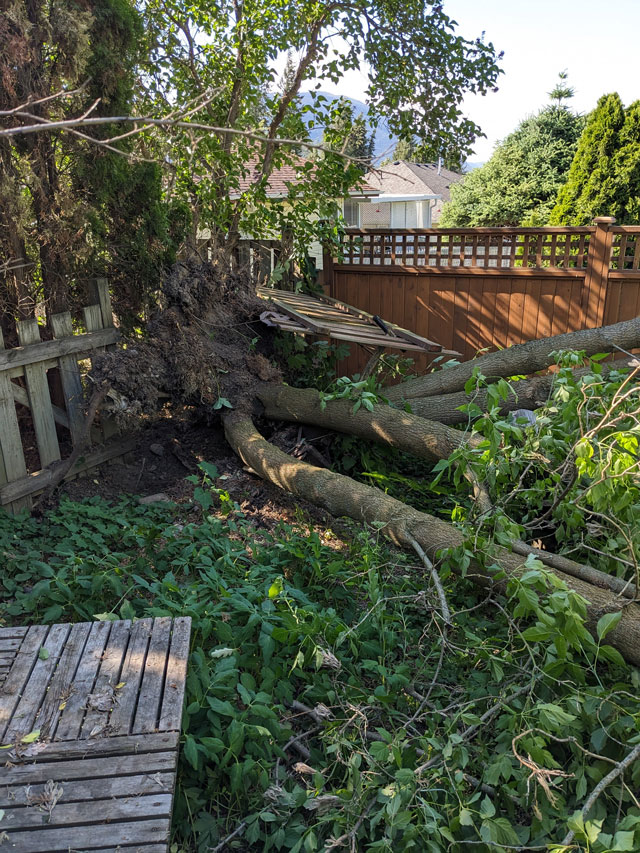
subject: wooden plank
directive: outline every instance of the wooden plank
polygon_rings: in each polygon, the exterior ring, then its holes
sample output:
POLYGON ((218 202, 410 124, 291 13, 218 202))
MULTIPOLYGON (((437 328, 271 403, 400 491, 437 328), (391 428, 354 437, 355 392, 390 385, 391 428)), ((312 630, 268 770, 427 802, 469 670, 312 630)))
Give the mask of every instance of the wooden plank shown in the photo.
POLYGON ((16 742, 34 730, 35 719, 65 645, 70 632, 70 626, 66 624, 56 624, 51 627, 41 648, 46 651, 47 657, 37 655, 32 671, 24 688, 20 699, 3 734, 3 741, 7 743, 16 742))
MULTIPOLYGON (((25 389, 13 382, 11 384, 11 389, 15 402, 16 402, 30 409, 30 403, 28 395, 25 389)), ((69 429, 69 418, 66 412, 56 405, 52 404, 52 409, 55 422, 69 429)))
POLYGON ((11 625, 6 627, 0 627, 0 642, 11 640, 18 638, 22 638, 26 635, 28 628, 24 626, 12 627, 11 625))
MULTIPOLYGON (((17 764, 24 762, 50 763, 60 761, 91 760, 113 756, 120 756, 134 754, 149 754, 177 750, 179 734, 177 731, 119 736, 111 736, 107 733, 100 737, 62 741, 54 740, 38 743, 31 753, 21 745, 19 755, 10 750, 5 753, 17 764)), ((86 692, 83 699, 87 700, 86 692)))
MULTIPOLYGON (((294 308, 285 300, 276 296, 272 296, 268 299, 275 304, 281 311, 289 316, 315 333, 320 335, 328 333, 328 329, 319 323, 298 311, 294 308)), ((258 295, 262 295, 259 291, 258 295)), ((261 296, 266 299, 268 297, 261 296)))
MULTIPOLYGON (((33 423, 40 460, 40 467, 44 468, 61 459, 46 371, 41 364, 25 365, 25 378, 33 423)), ((40 343, 40 333, 38 324, 35 318, 18 322, 17 326, 20 345, 25 346, 40 343)))
MULTIPOLYGON (((64 479, 68 479, 84 471, 98 466, 109 460, 122 456, 134 449, 138 441, 133 437, 112 442, 79 458, 74 466, 64 479)), ((37 472, 0 488, 0 507, 9 504, 27 495, 33 495, 44 490, 52 481, 55 470, 49 469, 37 472)))
MULTIPOLYGON (((27 470, 12 389, 13 385, 8 374, 0 371, 0 486, 23 478, 27 474, 27 470)), ((31 507, 31 500, 27 497, 13 503, 12 510, 18 512, 31 507)), ((0 328, 0 359, 4 350, 3 335, 0 328)))
POLYGON ((49 813, 36 807, 9 807, 4 810, 3 830, 10 834, 10 841, 15 832, 28 829, 42 828, 42 836, 47 837, 51 827, 68 827, 70 831, 83 824, 89 824, 146 819, 153 819, 162 817, 171 818, 172 794, 160 793, 125 798, 121 797, 109 799, 99 798, 91 802, 82 802, 68 803, 59 801, 49 813))
POLYGON ((122 688, 118 692, 118 701, 111 714, 109 721, 110 728, 114 735, 124 735, 130 732, 134 716, 139 688, 150 639, 153 621, 150 617, 139 620, 134 624, 130 634, 130 639, 121 673, 122 688))
MULTIPOLYGON (((389 306, 380 316, 395 335, 403 338, 408 341, 421 345, 425 349, 436 351, 440 348, 440 344, 432 340, 425 338, 410 330, 404 328, 389 320, 392 313, 392 300, 385 299, 384 304, 389 306)), ((324 296, 319 296, 318 299, 323 302, 326 302, 351 313, 356 316, 366 320, 373 321, 373 315, 360 309, 354 307, 346 302, 324 296)), ((371 274, 372 270, 367 270, 367 274, 371 274)))
POLYGON ((145 662, 144 669, 132 731, 138 733, 155 731, 157 728, 164 691, 165 678, 170 651, 170 641, 172 625, 172 617, 161 617, 154 620, 149 647, 145 662))
POLYGON ((101 826, 53 828, 45 830, 20 831, 11 833, 9 850, 14 853, 66 853, 70 850, 78 850, 82 851, 103 849, 108 845, 129 845, 147 842, 158 842, 168 840, 170 822, 165 818, 155 820, 143 820, 112 824, 101 826))
MULTIPOLYGON (((554 279, 561 278, 583 278, 585 274, 585 269, 570 268, 566 270, 561 268, 554 269, 546 268, 541 269, 518 267, 514 269, 495 267, 474 267, 470 266, 464 268, 464 275, 485 277, 490 276, 497 276, 501 277, 510 276, 536 278, 549 277, 554 279)), ((392 269, 375 267, 366 269, 368 273, 379 274, 395 274, 419 276, 427 275, 435 277, 440 276, 449 276, 453 274, 459 269, 445 266, 437 267, 433 266, 416 268, 417 267, 397 265, 392 269)), ((357 266, 345 265, 336 266, 336 272, 343 273, 362 273, 362 269, 357 266)), ((491 256, 492 260, 496 260, 495 256, 491 256)), ((615 275, 618 271, 613 271, 615 275)))
MULTIPOLYGON (((173 773, 159 771, 153 774, 146 773, 140 775, 93 779, 86 779, 70 782, 65 780, 61 802, 78 802, 115 797, 124 797, 148 794, 164 793, 172 790, 174 782, 173 773)), ((44 794, 45 782, 32 785, 19 785, 11 788, 4 784, 0 784, 0 808, 25 805, 44 794)))
POLYGON ((181 726, 182 707, 185 687, 187 662, 189 653, 191 625, 191 617, 176 617, 173 624, 170 653, 168 660, 165 682, 165 686, 158 727, 160 731, 179 731, 181 726))
POLYGON ((109 328, 90 333, 77 335, 60 340, 42 341, 25 346, 16 347, 0 352, 0 372, 6 369, 22 367, 59 358, 64 355, 86 353, 105 345, 115 343, 119 340, 120 335, 117 329, 109 328))
POLYGON ((48 626, 30 626, 21 646, 17 653, 13 665, 0 693, 0 742, 2 744, 5 732, 15 708, 20 700, 23 691, 38 658, 39 651, 46 639, 49 630, 48 626))
POLYGON ((12 651, 16 650, 20 647, 22 640, 20 637, 16 638, 10 638, 4 639, 0 637, 0 653, 6 651, 12 651))
MULTIPOLYGON (((59 367, 62 386, 68 417, 68 423, 74 446, 82 438, 84 418, 83 406, 84 394, 77 358, 73 354, 59 357, 59 367)), ((68 338, 73 336, 73 329, 71 316, 69 311, 52 315, 50 319, 53 332, 56 339, 68 338)))
POLYGON ((114 327, 114 323, 112 307, 107 278, 97 278, 89 284, 90 297, 100 306, 102 324, 102 328, 114 327))
POLYGON ((453 297, 453 312, 452 345, 461 352, 465 352, 467 339, 466 335, 469 317, 469 312, 468 308, 471 295, 470 279, 465 279, 457 276, 454 282, 453 297))
MULTIPOLYGON (((120 676, 130 637, 132 622, 128 620, 119 620, 112 624, 107 643, 101 659, 99 671, 94 684, 92 693, 105 695, 105 691, 111 690, 114 696, 114 700, 119 697, 120 690, 115 687, 122 681, 120 676)), ((87 738, 91 736, 92 732, 105 730, 111 708, 88 707, 80 732, 80 737, 87 738)))
POLYGON ((494 331, 494 342, 497 347, 502 348, 508 346, 508 342, 509 328, 508 324, 509 312, 509 307, 511 299, 511 279, 497 282, 494 331))
POLYGON ((144 752, 93 758, 89 761, 85 758, 47 762, 40 762, 3 768, 2 785, 7 787, 30 784, 45 784, 48 780, 59 781, 81 781, 87 779, 111 778, 139 775, 142 769, 148 774, 171 772, 175 770, 178 752, 174 749, 170 751, 149 753, 144 752))
POLYGON ((91 629, 91 623, 85 622, 72 625, 57 667, 48 687, 46 694, 33 724, 33 728, 39 730, 43 739, 53 736, 61 713, 70 694, 73 681, 91 629))
POLYGON ((74 740, 78 737, 84 717, 87 697, 92 691, 102 656, 111 628, 111 623, 105 621, 93 623, 85 646, 83 655, 74 677, 71 694, 67 700, 64 708, 61 713, 55 735, 57 740, 74 740))

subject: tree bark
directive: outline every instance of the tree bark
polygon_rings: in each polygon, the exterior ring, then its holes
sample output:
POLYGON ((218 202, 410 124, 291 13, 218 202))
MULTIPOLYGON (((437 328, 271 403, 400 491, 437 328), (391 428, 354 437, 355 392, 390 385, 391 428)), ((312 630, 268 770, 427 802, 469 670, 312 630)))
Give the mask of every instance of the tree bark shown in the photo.
POLYGON ((395 403, 412 399, 462 391, 476 369, 489 379, 532 373, 549 367, 551 360, 549 353, 560 350, 585 351, 587 355, 603 352, 629 351, 640 346, 640 317, 609 326, 573 332, 516 345, 449 368, 412 379, 404 383, 388 388, 385 393, 389 400, 395 403))
POLYGON ((321 406, 321 394, 313 389, 299 389, 281 385, 264 385, 257 392, 257 396, 264 407, 264 413, 268 419, 310 424, 353 435, 411 453, 418 457, 433 460, 448 458, 455 449, 466 443, 477 444, 479 439, 460 430, 381 404, 376 405, 372 412, 361 407, 355 414, 353 410, 354 402, 348 399, 327 401, 325 408, 321 406))
MULTIPOLYGON (((421 397, 409 400, 409 404, 412 412, 422 418, 437 421, 443 424, 452 425, 468 423, 470 419, 468 413, 459 410, 463 406, 474 402, 483 412, 487 410, 488 389, 484 387, 471 394, 466 394, 462 391, 434 396, 421 397)), ((511 383, 511 390, 506 399, 500 403, 501 412, 506 413, 520 408, 537 409, 548 400, 558 376, 554 373, 547 374, 511 383)), ((593 373, 590 367, 573 369, 573 376, 576 380, 593 373)), ((603 365, 603 377, 611 370, 611 365, 603 365)), ((620 368, 626 365, 626 361, 621 360, 616 363, 616 367, 620 368)))
MULTIPOLYGON (((329 511, 335 517, 347 516, 361 522, 383 524, 382 532, 398 545, 411 549, 413 539, 420 545, 432 562, 437 562, 440 551, 463 545, 462 533, 448 523, 413 508, 376 489, 325 469, 318 468, 291 457, 268 442, 260 435, 251 421, 236 412, 224 416, 225 435, 230 445, 247 465, 260 476, 287 491, 329 511)), ((615 646, 630 663, 640 666, 640 606, 625 599, 624 608, 615 594, 554 569, 554 573, 571 589, 587 600, 588 626, 593 632, 598 619, 606 612, 621 611, 621 621, 608 635, 607 642, 615 646)), ((522 557, 498 547, 491 556, 491 562, 504 572, 504 579, 496 580, 480 563, 473 561, 466 576, 482 587, 504 591, 508 579, 523 574, 526 568, 522 557)))

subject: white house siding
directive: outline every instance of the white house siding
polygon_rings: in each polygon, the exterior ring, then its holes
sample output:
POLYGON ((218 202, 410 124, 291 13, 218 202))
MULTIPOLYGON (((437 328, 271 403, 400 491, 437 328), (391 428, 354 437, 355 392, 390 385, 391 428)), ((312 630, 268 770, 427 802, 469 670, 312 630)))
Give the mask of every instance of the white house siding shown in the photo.
POLYGON ((390 203, 384 203, 376 204, 374 199, 373 203, 366 202, 360 203, 360 222, 362 228, 390 228, 390 211, 391 207, 390 203))

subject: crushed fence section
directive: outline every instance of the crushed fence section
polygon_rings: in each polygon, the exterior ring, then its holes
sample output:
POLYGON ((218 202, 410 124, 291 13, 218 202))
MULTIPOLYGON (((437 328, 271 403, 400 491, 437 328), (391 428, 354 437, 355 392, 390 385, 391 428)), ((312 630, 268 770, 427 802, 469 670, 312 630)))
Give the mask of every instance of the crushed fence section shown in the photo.
MULTIPOLYGON (((0 331, 0 505, 12 513, 31 508, 33 495, 48 487, 65 450, 69 452, 80 442, 83 432, 85 402, 88 396, 79 362, 117 343, 120 334, 114 326, 107 282, 100 278, 93 287, 96 303, 83 309, 83 322, 86 332, 75 333, 70 312, 56 313, 49 318, 53 339, 42 340, 40 326, 35 318, 17 322, 18 347, 6 348, 0 331), (28 420, 20 416, 18 406, 29 410, 28 420), (50 373, 58 374, 55 381, 50 373)), ((79 459, 70 476, 127 452, 132 448, 128 440, 103 443, 116 432, 114 424, 103 417, 100 426, 93 429, 92 440, 102 446, 79 459)))

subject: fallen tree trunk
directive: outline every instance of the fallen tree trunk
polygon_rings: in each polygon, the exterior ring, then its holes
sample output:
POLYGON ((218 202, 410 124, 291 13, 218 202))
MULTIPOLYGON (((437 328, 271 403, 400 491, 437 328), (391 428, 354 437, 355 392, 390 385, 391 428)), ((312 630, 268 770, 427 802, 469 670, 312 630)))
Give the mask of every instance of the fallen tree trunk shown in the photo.
POLYGON ((257 396, 264 407, 264 413, 269 419, 309 424, 356 436, 404 451, 424 459, 435 460, 449 457, 454 450, 466 443, 477 444, 480 439, 445 425, 381 404, 375 406, 373 412, 360 407, 357 412, 353 411, 353 400, 330 400, 322 407, 322 395, 314 389, 301 389, 280 385, 265 385, 258 389, 257 396))
MULTIPOLYGON (((258 389, 257 396, 264 406, 264 413, 269 419, 310 424, 353 435, 402 450, 415 456, 428 459, 448 458, 452 451, 466 441, 472 445, 479 443, 481 439, 428 420, 380 405, 370 412, 361 408, 354 414, 352 403, 346 400, 328 401, 323 409, 320 404, 321 396, 316 390, 269 385, 258 389)), ((631 599, 636 597, 635 585, 597 570, 592 567, 549 552, 534 548, 521 541, 513 541, 512 550, 525 557, 532 554, 548 566, 601 588, 610 590, 631 599)), ((468 471, 467 476, 473 487, 481 512, 489 512, 493 507, 480 485, 468 471)), ((536 387, 550 388, 551 377, 538 377, 543 382, 536 387)), ((532 380, 528 385, 532 392, 536 380, 532 380)), ((427 398, 424 402, 443 398, 427 398)))
MULTIPOLYGON (((436 421, 450 426, 469 422, 469 416, 466 412, 460 411, 461 407, 472 403, 478 406, 483 412, 487 410, 488 390, 486 386, 469 395, 462 391, 446 394, 411 399, 409 403, 412 413, 422 418, 436 421)), ((557 373, 547 373, 547 374, 511 383, 511 389, 505 400, 500 403, 501 412, 506 413, 520 408, 529 409, 537 409, 548 400, 557 378, 557 373)), ((594 372, 589 368, 573 369, 573 377, 577 380, 594 372)), ((603 377, 611 370, 610 365, 603 365, 603 377)), ((619 361, 616 366, 620 368, 627 365, 627 361, 619 361)))
POLYGON ((404 383, 390 387, 385 392, 388 399, 395 403, 420 397, 425 397, 462 391, 466 383, 476 369, 489 379, 531 373, 548 368, 551 361, 549 353, 560 350, 585 351, 587 355, 603 352, 629 351, 640 346, 640 317, 609 326, 573 332, 516 345, 446 369, 414 378, 404 383))
MULTIPOLYGON (((325 469, 315 467, 289 456, 264 439, 250 420, 236 412, 224 416, 225 434, 230 445, 245 463, 260 476, 285 490, 325 509, 336 517, 347 516, 362 523, 384 523, 383 532, 397 544, 410 549, 416 541, 431 561, 436 561, 438 552, 463 545, 463 535, 450 524, 413 508, 376 489, 325 469)), ((615 594, 553 569, 556 575, 587 601, 589 629, 593 631, 598 619, 606 612, 621 611, 621 620, 609 634, 607 641, 616 647, 631 664, 640 665, 640 606, 625 599, 624 606, 615 594)), ((527 569, 521 557, 503 548, 496 548, 491 560, 503 570, 507 578, 520 575, 527 569)), ((480 563, 473 562, 467 574, 470 579, 483 587, 504 590, 506 580, 496 581, 480 563)))

